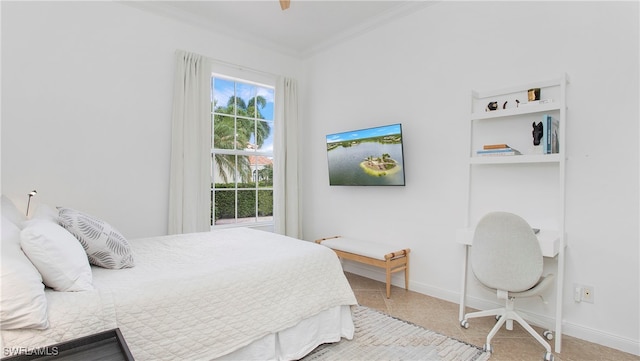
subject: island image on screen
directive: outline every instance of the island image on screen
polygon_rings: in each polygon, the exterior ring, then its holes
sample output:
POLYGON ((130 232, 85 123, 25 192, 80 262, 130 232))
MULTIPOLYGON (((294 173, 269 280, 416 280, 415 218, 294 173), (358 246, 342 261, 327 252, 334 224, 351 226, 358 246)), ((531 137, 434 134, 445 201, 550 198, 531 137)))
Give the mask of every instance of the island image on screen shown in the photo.
POLYGON ((405 186, 402 128, 401 124, 387 125, 326 135, 328 165, 330 185, 365 186, 405 186))

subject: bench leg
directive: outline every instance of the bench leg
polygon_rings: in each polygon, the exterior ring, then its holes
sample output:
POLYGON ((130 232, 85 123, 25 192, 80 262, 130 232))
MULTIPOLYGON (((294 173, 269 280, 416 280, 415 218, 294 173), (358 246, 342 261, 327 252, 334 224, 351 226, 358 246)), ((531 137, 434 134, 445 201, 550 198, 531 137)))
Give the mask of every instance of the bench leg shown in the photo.
POLYGON ((390 298, 391 288, 391 273, 390 264, 389 260, 387 260, 386 271, 386 294, 387 298, 390 298))
POLYGON ((409 278, 409 256, 407 253, 406 257, 405 270, 405 290, 408 290, 409 278))

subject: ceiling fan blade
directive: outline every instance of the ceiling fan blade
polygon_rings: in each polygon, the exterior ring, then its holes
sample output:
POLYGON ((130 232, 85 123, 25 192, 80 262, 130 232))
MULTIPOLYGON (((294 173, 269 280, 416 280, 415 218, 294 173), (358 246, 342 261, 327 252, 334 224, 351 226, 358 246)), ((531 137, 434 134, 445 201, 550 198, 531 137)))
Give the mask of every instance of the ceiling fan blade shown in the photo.
POLYGON ((282 10, 285 10, 289 8, 290 4, 290 0, 279 0, 280 4, 282 10))

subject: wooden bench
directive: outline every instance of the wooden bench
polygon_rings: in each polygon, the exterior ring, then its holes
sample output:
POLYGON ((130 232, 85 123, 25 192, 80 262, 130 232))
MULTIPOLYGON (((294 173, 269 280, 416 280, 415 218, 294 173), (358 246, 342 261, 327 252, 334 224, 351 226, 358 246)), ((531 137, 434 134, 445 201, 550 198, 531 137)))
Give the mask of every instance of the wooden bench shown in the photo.
POLYGON ((317 239, 315 242, 326 246, 332 249, 340 258, 384 268, 386 272, 386 294, 389 299, 391 290, 391 274, 400 271, 404 271, 405 283, 405 289, 408 290, 409 274, 409 248, 398 250, 392 246, 366 241, 352 239, 339 236, 317 239))

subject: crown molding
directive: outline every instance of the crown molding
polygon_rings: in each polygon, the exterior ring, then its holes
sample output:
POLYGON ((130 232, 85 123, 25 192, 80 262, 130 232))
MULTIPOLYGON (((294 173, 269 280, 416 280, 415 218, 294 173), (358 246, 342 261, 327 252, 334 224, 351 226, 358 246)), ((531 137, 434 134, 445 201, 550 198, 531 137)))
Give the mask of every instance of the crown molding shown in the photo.
POLYGON ((145 12, 154 14, 198 28, 203 29, 228 38, 242 41, 289 56, 300 59, 305 59, 384 25, 411 14, 419 10, 443 1, 436 0, 410 1, 381 13, 347 29, 338 34, 305 49, 300 50, 285 46, 263 38, 256 39, 255 35, 244 33, 235 28, 231 29, 227 26, 221 26, 194 14, 173 6, 167 2, 163 1, 118 0, 114 2, 133 7, 145 12))
POLYGON ((414 13, 422 9, 441 2, 444 0, 431 0, 427 1, 411 1, 371 18, 367 21, 347 29, 339 34, 324 41, 300 53, 302 58, 307 58, 321 52, 329 49, 339 44, 347 41, 374 30, 384 25, 414 13))

